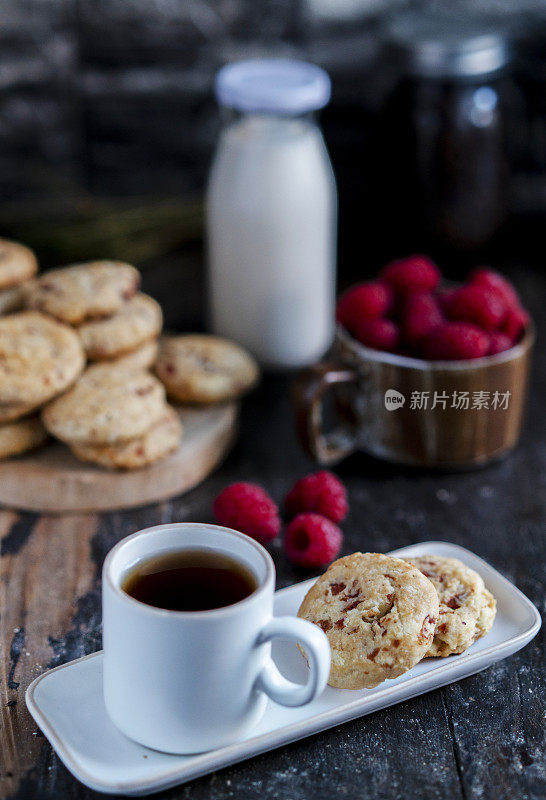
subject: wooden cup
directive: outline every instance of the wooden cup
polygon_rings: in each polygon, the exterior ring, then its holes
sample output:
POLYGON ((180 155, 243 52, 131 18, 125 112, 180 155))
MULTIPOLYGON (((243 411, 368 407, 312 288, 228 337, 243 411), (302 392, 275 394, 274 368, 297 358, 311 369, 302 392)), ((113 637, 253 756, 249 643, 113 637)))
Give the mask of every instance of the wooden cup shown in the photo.
POLYGON ((293 386, 293 399, 299 436, 305 449, 322 465, 335 464, 355 451, 362 450, 384 460, 402 464, 442 468, 462 468, 482 465, 509 452, 519 439, 525 405, 535 329, 530 325, 523 338, 516 346, 500 354, 466 361, 427 361, 374 350, 360 344, 338 327, 331 361, 319 363, 300 373, 293 386), (325 433, 323 423, 323 400, 329 389, 334 389, 337 426, 325 433))

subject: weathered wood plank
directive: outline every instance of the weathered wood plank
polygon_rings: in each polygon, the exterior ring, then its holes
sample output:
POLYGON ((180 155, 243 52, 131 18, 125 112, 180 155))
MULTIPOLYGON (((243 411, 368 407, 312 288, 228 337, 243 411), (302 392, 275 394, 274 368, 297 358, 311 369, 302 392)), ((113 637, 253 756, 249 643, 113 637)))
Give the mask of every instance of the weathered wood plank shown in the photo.
POLYGON ((88 592, 96 577, 96 568, 90 554, 90 541, 96 529, 96 518, 89 516, 43 517, 37 520, 33 515, 16 516, 7 512, 0 512, 0 526, 2 553, 0 567, 0 648, 2 655, 0 666, 0 796, 4 797, 14 792, 20 779, 34 765, 43 742, 24 704, 24 692, 31 681, 47 667, 55 656, 55 637, 61 636, 68 628, 78 599, 88 592))
MULTIPOLYGON (((467 797, 482 797, 486 800, 495 800, 499 797, 522 797, 539 800, 543 795, 546 778, 546 732, 544 709, 545 682, 544 678, 545 650, 544 637, 542 633, 523 650, 480 674, 445 688, 446 703, 452 724, 454 741, 460 764, 462 780, 467 797)), ((510 531, 510 524, 483 532, 496 542, 493 546, 498 552, 496 559, 498 565, 535 603, 543 614, 545 609, 544 587, 545 583, 546 547, 543 526, 526 523, 510 531), (524 538, 525 549, 516 544, 524 538)), ((519 502, 522 513, 536 511, 542 497, 535 483, 532 490, 520 493, 519 502)), ((513 497, 510 502, 517 503, 519 498, 513 497)))

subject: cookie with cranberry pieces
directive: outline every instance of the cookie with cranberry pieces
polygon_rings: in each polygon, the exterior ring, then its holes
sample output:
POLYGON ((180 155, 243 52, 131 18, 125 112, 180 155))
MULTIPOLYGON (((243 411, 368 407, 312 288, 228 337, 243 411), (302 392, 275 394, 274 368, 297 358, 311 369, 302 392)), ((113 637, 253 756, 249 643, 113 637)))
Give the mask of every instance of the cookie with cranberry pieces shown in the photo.
POLYGON ((487 589, 480 575, 457 559, 430 555, 426 555, 410 559, 410 563, 417 567, 435 586, 439 599, 439 617, 432 644, 426 657, 443 657, 464 652, 472 644, 487 633, 492 627, 496 613, 496 600, 487 589))
POLYGON ((337 688, 350 689, 373 688, 386 679, 393 679, 406 672, 422 659, 431 646, 439 611, 438 596, 432 583, 415 567, 402 560, 381 554, 357 552, 334 562, 309 590, 298 612, 298 616, 311 621, 323 630, 329 640, 332 656, 331 669, 328 683, 337 688))
POLYGON ((116 365, 121 368, 137 370, 142 369, 151 369, 157 360, 159 349, 158 341, 154 339, 147 342, 119 357, 108 361, 107 363, 116 365))
POLYGON ((69 387, 81 373, 85 360, 82 346, 76 333, 69 327, 39 312, 25 311, 0 318, 0 405, 10 407, 24 407, 27 413, 34 407, 48 401, 69 387))
POLYGON ((40 407, 41 403, 28 404, 24 403, 0 403, 0 424, 21 419, 29 415, 38 408, 40 407))
POLYGON ((206 404, 222 402, 233 400, 249 391, 259 379, 259 369, 255 361, 248 352, 235 343, 219 337, 208 335, 187 334, 177 336, 165 337, 160 344, 160 351, 156 366, 156 373, 165 386, 168 394, 172 400, 183 403, 206 404))
POLYGON ((77 325, 87 319, 109 316, 119 311, 127 300, 135 295, 140 285, 140 274, 132 265, 122 262, 105 260, 77 264, 50 271, 30 283, 26 292, 27 307, 42 311, 67 323, 77 325))
POLYGON ((0 238, 0 291, 20 284, 28 280, 34 276, 38 269, 38 263, 34 252, 29 248, 18 242, 6 239, 0 238))
POLYGON ((107 360, 122 356, 156 338, 160 333, 162 326, 162 312, 158 303, 150 296, 139 293, 125 303, 117 313, 107 318, 91 320, 84 323, 77 329, 89 360, 107 360))
POLYGON ((112 364, 96 364, 87 369, 72 389, 46 407, 43 412, 43 421, 49 432, 57 438, 71 445, 76 444, 108 445, 129 440, 145 434, 156 424, 165 413, 166 407, 164 386, 146 370, 135 371, 112 364))
POLYGON ((0 460, 21 454, 39 447, 49 437, 38 415, 0 425, 0 460))
POLYGON ((6 315, 23 309, 25 304, 25 289, 26 283, 25 283, 4 289, 0 289, 0 316, 6 315))
POLYGON ((90 462, 109 469, 134 469, 144 467, 168 456, 177 449, 181 441, 183 428, 178 414, 172 407, 167 406, 164 415, 143 435, 127 441, 116 444, 108 445, 74 444, 71 448, 75 456, 82 461, 90 462))

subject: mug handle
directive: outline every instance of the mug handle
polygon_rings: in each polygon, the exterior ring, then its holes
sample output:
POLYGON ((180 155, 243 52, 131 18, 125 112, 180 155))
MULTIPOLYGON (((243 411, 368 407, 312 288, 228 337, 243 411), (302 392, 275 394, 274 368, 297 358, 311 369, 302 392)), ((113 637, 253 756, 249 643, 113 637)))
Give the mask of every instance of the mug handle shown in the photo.
POLYGON ((262 630, 257 644, 264 644, 276 638, 287 638, 299 642, 304 646, 310 668, 308 682, 303 685, 292 682, 282 675, 270 657, 264 665, 257 679, 256 688, 264 692, 274 701, 284 706, 295 707, 306 705, 320 695, 326 686, 330 670, 331 653, 328 639, 322 631, 309 621, 294 617, 286 616, 271 619, 262 630))
POLYGON ((358 378, 356 370, 330 362, 321 362, 302 371, 295 380, 292 389, 292 395, 297 431, 304 449, 321 465, 334 465, 356 450, 356 436, 347 429, 339 427, 328 433, 323 432, 322 401, 327 391, 337 384, 355 383, 358 378))

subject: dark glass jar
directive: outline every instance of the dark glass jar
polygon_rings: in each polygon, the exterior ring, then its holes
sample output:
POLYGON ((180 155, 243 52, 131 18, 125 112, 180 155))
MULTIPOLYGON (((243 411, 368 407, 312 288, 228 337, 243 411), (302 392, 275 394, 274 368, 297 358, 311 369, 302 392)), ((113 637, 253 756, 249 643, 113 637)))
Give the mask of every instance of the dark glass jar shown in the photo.
POLYGON ((515 200, 516 212, 527 217, 544 218, 546 211, 546 7, 526 17, 519 45, 518 79, 525 101, 525 125, 521 133, 525 136, 521 157, 517 166, 515 200))
POLYGON ((382 149, 390 179, 382 192, 386 210, 416 246, 436 243, 467 250, 475 250, 489 241, 507 216, 509 204, 509 127, 516 90, 509 74, 511 54, 506 36, 479 23, 453 14, 425 11, 402 14, 391 25, 387 34, 388 44, 400 68, 400 81, 387 105, 381 130, 382 149))

